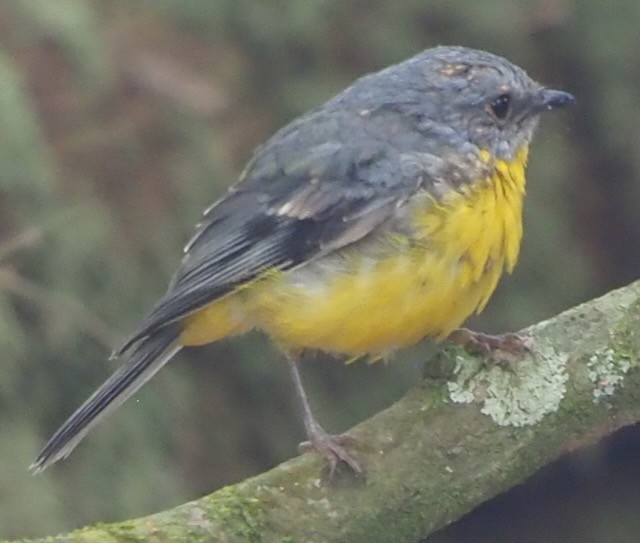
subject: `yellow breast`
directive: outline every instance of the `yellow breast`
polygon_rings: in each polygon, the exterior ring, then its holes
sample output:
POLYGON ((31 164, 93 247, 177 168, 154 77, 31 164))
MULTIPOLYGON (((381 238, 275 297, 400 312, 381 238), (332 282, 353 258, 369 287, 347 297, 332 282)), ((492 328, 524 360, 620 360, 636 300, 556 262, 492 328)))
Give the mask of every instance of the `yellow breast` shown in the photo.
POLYGON ((286 346, 312 348, 353 356, 383 354, 426 337, 442 339, 474 312, 483 309, 503 272, 512 270, 518 257, 522 232, 522 202, 525 186, 525 167, 527 152, 524 148, 512 163, 498 161, 491 177, 454 192, 437 203, 427 192, 417 195, 411 205, 415 234, 383 240, 390 249, 382 253, 363 244, 324 258, 293 271, 276 274, 202 311, 191 319, 189 343, 205 343, 219 324, 221 316, 232 306, 236 331, 254 326, 263 330, 277 342, 286 346))

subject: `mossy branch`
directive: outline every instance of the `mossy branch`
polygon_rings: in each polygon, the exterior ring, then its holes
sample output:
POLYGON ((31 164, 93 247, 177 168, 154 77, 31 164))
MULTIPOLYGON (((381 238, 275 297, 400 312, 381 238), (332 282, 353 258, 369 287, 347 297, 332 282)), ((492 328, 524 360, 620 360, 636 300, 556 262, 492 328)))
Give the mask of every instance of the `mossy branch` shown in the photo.
POLYGON ((511 369, 483 367, 478 360, 452 348, 438 357, 452 367, 448 380, 424 380, 395 405, 354 428, 352 433, 368 446, 358 454, 368 471, 366 483, 342 478, 328 486, 319 477, 323 464, 311 453, 287 462, 271 471, 176 508, 144 518, 84 528, 73 533, 34 541, 61 542, 124 542, 139 541, 170 542, 204 541, 245 542, 413 542, 457 519, 482 502, 515 485, 563 453, 595 441, 621 427, 640 421, 640 281, 527 329, 534 342, 533 352, 516 361, 511 369))

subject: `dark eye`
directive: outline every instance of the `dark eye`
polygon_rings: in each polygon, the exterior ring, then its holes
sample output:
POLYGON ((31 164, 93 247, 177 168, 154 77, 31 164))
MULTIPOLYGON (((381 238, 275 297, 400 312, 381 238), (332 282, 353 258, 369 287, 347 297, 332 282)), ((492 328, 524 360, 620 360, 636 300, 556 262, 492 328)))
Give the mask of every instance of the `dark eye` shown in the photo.
POLYGON ((505 93, 500 95, 491 102, 490 106, 491 110, 497 119, 505 119, 508 115, 510 111, 511 103, 511 96, 505 93))

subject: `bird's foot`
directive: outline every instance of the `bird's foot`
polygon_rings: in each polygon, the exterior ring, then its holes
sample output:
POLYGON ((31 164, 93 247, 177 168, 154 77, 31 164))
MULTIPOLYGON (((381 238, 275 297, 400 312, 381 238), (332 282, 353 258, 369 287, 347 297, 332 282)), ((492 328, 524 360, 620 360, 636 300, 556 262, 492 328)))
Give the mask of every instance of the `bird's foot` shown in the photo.
POLYGON ((325 457, 328 463, 329 476, 329 480, 333 479, 334 475, 343 468, 347 469, 354 475, 358 477, 362 477, 364 472, 360 465, 346 448, 359 444, 359 440, 345 433, 335 435, 329 434, 317 425, 314 429, 308 432, 308 441, 300 443, 299 448, 300 452, 306 452, 313 450, 325 457))
POLYGON ((453 343, 461 346, 471 353, 482 355, 489 361, 500 364, 510 364, 517 358, 523 354, 531 352, 532 348, 532 341, 531 337, 515 333, 508 333, 497 335, 491 335, 473 331, 465 328, 461 328, 456 330, 449 336, 448 340, 453 343))

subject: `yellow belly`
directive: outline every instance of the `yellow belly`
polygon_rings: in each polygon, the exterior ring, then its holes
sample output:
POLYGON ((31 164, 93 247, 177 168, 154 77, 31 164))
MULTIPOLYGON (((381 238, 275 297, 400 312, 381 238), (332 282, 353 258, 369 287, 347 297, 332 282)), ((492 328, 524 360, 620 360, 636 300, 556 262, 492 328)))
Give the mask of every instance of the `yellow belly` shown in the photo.
POLYGON ((454 192, 438 204, 426 193, 415 196, 413 218, 415 234, 381 240, 386 250, 380 251, 381 244, 374 240, 346 249, 292 271, 274 274, 189 317, 182 340, 187 344, 206 343, 222 337, 214 330, 222 328, 233 334, 252 327, 260 328, 283 346, 311 348, 354 356, 385 353, 415 343, 425 337, 442 339, 474 312, 483 309, 503 272, 512 270, 518 255, 522 233, 521 219, 526 155, 525 149, 513 163, 498 162, 492 178, 468 187, 466 193, 454 192))

